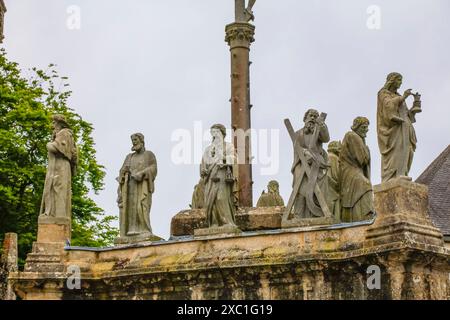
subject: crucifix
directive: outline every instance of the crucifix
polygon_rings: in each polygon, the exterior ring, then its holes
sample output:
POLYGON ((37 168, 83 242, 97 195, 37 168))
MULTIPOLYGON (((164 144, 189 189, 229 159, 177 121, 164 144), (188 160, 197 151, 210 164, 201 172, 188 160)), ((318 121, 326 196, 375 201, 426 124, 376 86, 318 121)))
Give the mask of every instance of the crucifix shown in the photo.
POLYGON ((249 23, 254 17, 252 9, 257 0, 249 0, 246 7, 246 0, 235 0, 235 22, 226 26, 226 36, 225 41, 230 45, 231 59, 231 124, 233 132, 234 146, 236 150, 238 163, 238 202, 240 207, 252 207, 253 203, 252 184, 253 186, 252 173, 251 138, 250 133, 251 123, 250 110, 252 106, 250 102, 250 62, 249 58, 250 46, 254 39, 255 26, 249 23))

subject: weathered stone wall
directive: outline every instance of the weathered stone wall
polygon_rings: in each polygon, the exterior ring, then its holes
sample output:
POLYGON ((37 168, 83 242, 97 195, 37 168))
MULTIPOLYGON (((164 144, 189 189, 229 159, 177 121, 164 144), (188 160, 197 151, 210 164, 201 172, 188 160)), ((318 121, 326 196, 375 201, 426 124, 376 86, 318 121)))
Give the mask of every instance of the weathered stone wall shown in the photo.
MULTIPOLYGON (((444 299, 450 299, 450 251, 444 244, 442 233, 432 225, 426 214, 427 200, 427 187, 402 181, 375 188, 376 220, 362 223, 269 230, 251 231, 225 237, 211 236, 199 238, 188 236, 160 242, 101 249, 85 248, 65 248, 59 243, 36 243, 27 260, 25 271, 11 274, 10 279, 17 294, 24 299, 444 299), (372 281, 372 268, 379 269, 379 286, 371 287, 366 284, 372 281), (79 279, 80 287, 73 287, 74 279, 79 279)), ((277 216, 279 212, 274 209, 273 216, 277 216)))

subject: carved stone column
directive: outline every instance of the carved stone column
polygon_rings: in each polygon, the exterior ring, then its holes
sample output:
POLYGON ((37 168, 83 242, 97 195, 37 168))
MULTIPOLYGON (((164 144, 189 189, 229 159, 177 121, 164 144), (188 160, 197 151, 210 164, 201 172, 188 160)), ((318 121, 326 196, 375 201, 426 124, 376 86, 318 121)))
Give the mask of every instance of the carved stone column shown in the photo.
POLYGON ((239 207, 252 207, 253 203, 252 186, 253 182, 252 177, 251 154, 251 141, 250 130, 251 126, 250 107, 251 109, 250 98, 249 67, 250 64, 249 57, 250 46, 254 39, 255 26, 249 23, 243 22, 236 22, 226 26, 226 42, 229 44, 231 53, 231 110, 232 126, 234 141, 234 145, 237 151, 238 167, 239 207))

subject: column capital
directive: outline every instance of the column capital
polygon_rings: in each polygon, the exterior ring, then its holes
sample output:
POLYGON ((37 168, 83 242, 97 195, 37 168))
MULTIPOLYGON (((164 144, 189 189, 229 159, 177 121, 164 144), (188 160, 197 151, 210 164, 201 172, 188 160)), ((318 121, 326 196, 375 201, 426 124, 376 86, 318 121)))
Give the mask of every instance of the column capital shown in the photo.
POLYGON ((240 22, 236 22, 226 26, 226 35, 225 40, 229 45, 233 49, 239 47, 241 47, 249 49, 252 42, 254 42, 255 26, 249 23, 240 22))

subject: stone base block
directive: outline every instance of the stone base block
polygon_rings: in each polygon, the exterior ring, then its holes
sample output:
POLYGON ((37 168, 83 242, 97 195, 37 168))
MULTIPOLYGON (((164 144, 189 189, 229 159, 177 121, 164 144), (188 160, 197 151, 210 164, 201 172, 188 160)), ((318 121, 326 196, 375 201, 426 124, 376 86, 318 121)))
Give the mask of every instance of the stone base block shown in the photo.
POLYGON ((40 216, 38 222, 38 231, 37 242, 46 243, 62 242, 65 243, 71 239, 71 220, 68 218, 56 217, 40 216))
POLYGON ((282 228, 295 228, 302 227, 315 226, 328 225, 332 225, 338 223, 333 217, 318 217, 320 218, 315 218, 301 219, 297 218, 289 220, 283 220, 281 224, 282 228))
POLYGON ((241 230, 250 231, 268 230, 277 229, 281 228, 281 223, 283 212, 285 211, 285 207, 278 206, 276 207, 270 207, 248 208, 242 209, 237 212, 236 217, 236 223, 241 230))
POLYGON ((142 233, 144 234, 140 234, 131 236, 120 237, 115 239, 114 244, 117 245, 124 245, 137 243, 150 242, 155 242, 159 241, 164 240, 164 239, 158 236, 154 235, 150 233, 142 233))
POLYGON ((224 236, 237 235, 241 233, 242 231, 236 226, 229 225, 225 225, 225 226, 218 227, 214 227, 198 229, 194 230, 194 235, 197 239, 199 237, 220 236, 224 236))
POLYGON ((404 241, 408 239, 425 244, 443 246, 443 236, 440 230, 433 225, 428 214, 428 190, 427 186, 415 183, 406 178, 402 177, 374 186, 375 200, 375 209, 377 213, 377 218, 373 226, 369 228, 366 233, 366 239, 374 241, 378 244, 387 243, 391 243, 397 241, 404 241))

